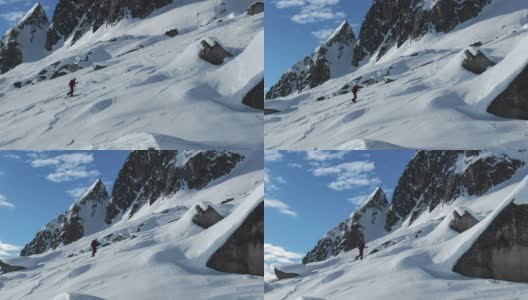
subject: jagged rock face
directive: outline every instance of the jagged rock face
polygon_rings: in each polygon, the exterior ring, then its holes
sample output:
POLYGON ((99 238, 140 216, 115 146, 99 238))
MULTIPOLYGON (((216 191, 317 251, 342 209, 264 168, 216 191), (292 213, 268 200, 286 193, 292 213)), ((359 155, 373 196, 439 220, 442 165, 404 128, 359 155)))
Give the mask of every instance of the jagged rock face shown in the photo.
POLYGON ((208 206, 206 210, 203 210, 200 205, 196 205, 198 206, 195 206, 195 211, 192 220, 195 224, 205 229, 207 229, 212 226, 221 221, 224 217, 218 213, 215 209, 210 206, 208 206))
POLYGON ((253 108, 258 109, 264 109, 264 80, 263 80, 246 94, 242 101, 242 103, 253 108))
POLYGON ((501 212, 497 216, 490 225, 480 236, 468 251, 461 256, 454 267, 453 271, 469 277, 486 278, 519 282, 528 282, 528 262, 525 257, 528 257, 528 205, 518 205, 511 203, 501 212))
POLYGON ((72 44, 76 42, 82 35, 91 29, 95 33, 102 25, 116 23, 128 15, 134 18, 145 18, 155 10, 173 2, 173 0, 79 0, 75 1, 71 0, 59 0, 52 21, 52 25, 49 29, 47 35, 46 48, 50 50, 61 40, 73 35, 72 44))
POLYGON ((207 266, 221 272, 245 274, 264 276, 264 204, 262 201, 253 211, 222 247, 215 252, 207 262, 207 266))
POLYGON ((240 154, 224 151, 163 151, 149 150, 147 151, 135 151, 129 155, 115 182, 112 194, 112 201, 108 204, 105 220, 106 224, 111 224, 112 220, 120 213, 124 213, 127 209, 131 209, 129 216, 130 218, 144 205, 153 203, 162 196, 169 196, 173 195, 184 187, 191 189, 201 189, 214 180, 228 174, 243 158, 240 154))
POLYGON ((367 14, 360 31, 359 38, 354 50, 353 65, 358 66, 360 61, 369 56, 375 54, 378 49, 377 59, 381 58, 391 47, 395 46, 399 47, 406 41, 410 39, 418 39, 431 30, 438 32, 448 32, 454 28, 459 24, 477 16, 485 6, 489 4, 492 0, 466 0, 462 1, 454 0, 437 0, 431 10, 424 6, 425 0, 401 0, 397 1, 389 0, 375 0, 367 14))
POLYGON ((390 231, 394 225, 405 220, 411 225, 418 216, 427 211, 431 211, 439 205, 450 203, 465 192, 469 196, 480 196, 494 186, 512 178, 516 171, 525 163, 516 159, 512 159, 506 155, 494 155, 488 152, 480 151, 419 151, 407 166, 396 187, 393 197, 392 204, 387 214, 385 230, 390 231))
POLYGON ((12 266, 3 262, 4 261, 0 260, 0 274, 2 274, 19 271, 26 269, 25 267, 19 266, 12 266))
POLYGON ((279 82, 272 86, 266 95, 266 99, 272 99, 287 96, 295 92, 299 92, 316 87, 334 77, 342 75, 348 71, 348 67, 352 67, 351 62, 351 57, 356 38, 352 28, 349 23, 344 21, 329 38, 316 49, 312 55, 306 57, 281 76, 279 82))
POLYGON ((487 112, 503 118, 510 118, 515 119, 528 120, 528 64, 524 69, 501 94, 494 99, 488 108, 487 112))
POLYGON ((449 225, 450 227, 451 228, 459 233, 461 233, 472 227, 478 223, 479 222, 472 214, 467 211, 466 210, 462 216, 461 217, 457 211, 453 211, 452 218, 452 219, 449 225))
POLYGON ((342 252, 346 252, 358 247, 361 241, 367 242, 378 238, 384 234, 383 228, 386 214, 389 204, 386 196, 382 189, 378 187, 365 201, 358 210, 353 213, 347 221, 343 222, 326 234, 323 238, 318 241, 316 245, 303 259, 302 264, 325 260, 342 252))
POLYGON ((471 72, 479 75, 483 73, 488 69, 496 65, 493 61, 489 59, 486 55, 479 50, 477 50, 477 54, 475 55, 468 50, 464 51, 465 58, 462 65, 465 69, 471 72))
POLYGON ((36 236, 30 243, 25 246, 21 252, 21 256, 28 256, 42 253, 50 249, 55 249, 60 246, 69 244, 78 240, 86 234, 91 234, 94 230, 90 224, 92 221, 101 222, 100 217, 100 213, 105 211, 106 206, 110 198, 107 192, 104 184, 101 180, 97 180, 86 192, 79 200, 74 203, 66 213, 61 215, 46 225, 46 227, 38 232, 36 236))
POLYGON ((40 4, 36 4, 24 17, 17 25, 10 29, 0 42, 0 75, 5 73, 22 63, 24 59, 24 52, 28 52, 32 49, 24 49, 24 47, 29 48, 35 47, 39 48, 43 48, 44 45, 39 43, 43 42, 46 28, 50 25, 44 9, 40 4))

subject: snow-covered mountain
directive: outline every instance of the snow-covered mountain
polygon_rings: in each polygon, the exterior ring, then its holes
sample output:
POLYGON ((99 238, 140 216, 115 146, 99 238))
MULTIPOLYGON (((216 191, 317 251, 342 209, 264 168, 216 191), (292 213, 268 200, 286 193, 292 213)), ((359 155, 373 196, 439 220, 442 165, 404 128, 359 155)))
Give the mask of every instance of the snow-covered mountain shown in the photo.
POLYGON ((47 29, 49 25, 49 20, 43 7, 39 2, 31 8, 13 28, 9 29, 0 42, 0 74, 5 73, 23 62, 28 62, 37 60, 45 56, 47 53, 44 48, 47 36, 47 29))
POLYGON ((321 45, 317 47, 313 53, 297 63, 284 74, 282 76, 278 83, 271 87, 266 95, 266 99, 270 99, 287 96, 291 94, 301 92, 304 90, 313 88, 322 84, 332 78, 336 78, 352 71, 352 61, 351 59, 356 39, 352 28, 347 21, 343 21, 335 31, 321 45))
POLYGON ((0 126, 5 129, 0 136, 0 148, 33 149, 38 145, 40 149, 257 149, 262 147, 262 113, 264 93, 264 22, 263 3, 250 0, 228 0, 84 1, 60 0, 49 25, 41 5, 36 5, 23 21, 42 19, 42 22, 31 21, 18 36, 16 26, 6 38, 0 52, 0 64, 6 73, 0 76, 0 126), (77 78, 76 97, 66 98, 69 80, 77 78), (30 40, 26 31, 32 33, 30 40))
POLYGON ((291 278, 265 283, 265 299, 349 299, 354 296, 363 299, 422 299, 425 295, 432 299, 467 299, 472 298, 513 299, 528 292, 526 269, 523 257, 528 249, 525 229, 528 225, 526 206, 528 202, 528 154, 524 151, 513 151, 505 153, 482 151, 419 151, 404 172, 395 191, 389 212, 408 205, 417 217, 411 222, 412 211, 403 222, 394 223, 390 231, 367 243, 367 257, 360 261, 353 260, 358 250, 349 251, 319 262, 280 266, 279 269, 291 278), (456 216, 471 215, 474 221, 466 223, 456 216), (372 286, 384 286, 380 290, 372 286), (401 199, 403 193, 409 196, 401 199))
POLYGON ((92 234, 106 227, 103 221, 106 213, 106 207, 110 198, 102 181, 98 178, 92 185, 66 212, 50 222, 41 230, 37 233, 35 238, 22 249, 21 256, 26 256, 43 253, 51 249, 55 249, 60 246, 67 245, 78 240, 84 236, 92 234))
POLYGON ((522 149, 525 145, 525 127, 528 116, 527 95, 522 86, 527 85, 528 57, 525 51, 528 40, 528 4, 524 1, 493 0, 475 1, 390 1, 376 0, 363 23, 354 50, 354 54, 347 59, 356 63, 349 73, 329 80, 317 87, 266 101, 265 132, 265 149, 388 149, 407 148, 430 149, 522 149), (356 83, 363 87, 359 92, 357 104, 352 103, 351 87, 356 83))
POLYGON ((385 194, 381 187, 377 187, 364 201, 359 208, 354 211, 346 221, 342 222, 330 231, 318 241, 315 247, 310 251, 306 255, 302 260, 303 264, 325 260, 341 253, 346 252, 358 247, 360 240, 367 242, 377 239, 385 234, 384 225, 389 204, 385 194))
POLYGON ((22 267, 27 268, 0 275, 0 292, 3 299, 168 299, 175 297, 187 299, 263 299, 262 286, 264 245, 263 164, 262 152, 240 151, 133 151, 117 177, 110 198, 106 193, 103 185, 99 180, 72 206, 63 218, 68 222, 75 218, 84 229, 74 241, 56 244, 42 250, 34 245, 49 245, 52 236, 64 236, 66 231, 54 221, 46 227, 48 234, 40 233, 23 251, 26 256, 6 259, 6 263, 14 268, 22 267), (91 258, 90 243, 95 238, 101 243, 96 256, 91 258), (107 215, 110 207, 117 207, 119 213, 107 215))

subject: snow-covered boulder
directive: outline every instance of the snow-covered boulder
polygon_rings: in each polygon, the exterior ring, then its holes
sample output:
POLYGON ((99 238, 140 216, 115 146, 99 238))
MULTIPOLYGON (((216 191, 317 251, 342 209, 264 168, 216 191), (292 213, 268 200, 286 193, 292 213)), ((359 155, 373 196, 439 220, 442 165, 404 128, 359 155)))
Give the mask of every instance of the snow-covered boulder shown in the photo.
POLYGON ((201 42, 201 50, 199 54, 199 57, 208 62, 215 65, 219 65, 223 64, 225 59, 234 56, 226 50, 216 41, 214 43, 212 47, 207 41, 203 40, 201 42))
POLYGON ((473 54, 470 50, 465 50, 464 54, 465 58, 462 65, 465 69, 471 72, 479 75, 483 73, 488 69, 496 65, 497 64, 487 57, 482 51, 478 50, 476 54, 473 54))
POLYGON ((455 210, 454 210, 452 215, 452 219, 450 223, 449 224, 450 228, 460 233, 461 233, 472 227, 476 224, 478 223, 478 221, 472 214, 465 210, 462 216, 455 210))
POLYGON ((200 205, 196 205, 194 214, 192 220, 196 225, 200 226, 205 229, 206 229, 214 225, 223 219, 224 217, 215 210, 212 206, 208 205, 206 209, 204 210, 200 205))
POLYGON ((461 256, 452 270, 468 277, 489 278, 519 282, 528 282, 528 262, 525 257, 528 257, 528 205, 524 204, 518 205, 514 203, 510 203, 507 207, 502 210, 478 238, 468 251, 461 256))
POLYGON ((245 219, 244 221, 229 238, 208 260, 207 266, 218 271, 230 273, 249 274, 253 275, 264 276, 264 202, 261 202, 245 219))
POLYGON ((357 248, 361 241, 368 242, 378 238, 385 234, 384 225, 389 203, 385 194, 381 187, 377 187, 373 192, 363 203, 357 210, 352 213, 349 219, 334 228, 319 240, 314 248, 306 254, 302 262, 306 264, 311 262, 322 261, 339 254, 357 248))

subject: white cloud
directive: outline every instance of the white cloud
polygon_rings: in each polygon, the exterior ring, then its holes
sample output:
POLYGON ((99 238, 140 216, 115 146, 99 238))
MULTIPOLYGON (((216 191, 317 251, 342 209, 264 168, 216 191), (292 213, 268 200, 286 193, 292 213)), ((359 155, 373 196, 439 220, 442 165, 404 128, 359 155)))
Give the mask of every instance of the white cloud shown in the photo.
POLYGON ((348 200, 348 201, 357 206, 360 206, 365 200, 369 195, 363 194, 346 199, 348 200))
POLYGON ((302 259, 304 255, 300 253, 291 252, 287 250, 282 247, 267 243, 264 243, 264 259, 265 275, 264 280, 268 281, 276 278, 274 274, 273 269, 275 266, 280 268, 280 265, 298 263, 302 259))
POLYGON ((280 152, 282 151, 274 150, 267 150, 263 153, 265 153, 265 161, 270 162, 278 161, 282 160, 283 156, 284 155, 280 152))
POLYGON ((291 17, 291 21, 301 24, 313 23, 323 21, 341 19, 345 18, 346 14, 342 11, 334 8, 340 3, 340 0, 276 0, 274 3, 277 8, 282 9, 295 9, 298 11, 291 17))
POLYGON ((30 156, 31 160, 30 163, 32 167, 36 168, 53 167, 54 171, 48 174, 46 178, 53 182, 66 182, 79 179, 94 178, 100 175, 100 171, 90 168, 91 163, 94 161, 93 155, 88 153, 73 153, 52 157, 48 157, 45 155, 34 154, 30 156))
POLYGON ((65 192, 73 198, 76 199, 80 198, 87 190, 90 186, 86 186, 82 187, 79 187, 68 190, 65 192))
POLYGON ((1 240, 0 242, 0 257, 8 256, 12 256, 16 255, 15 251, 19 251, 21 248, 21 247, 5 243, 4 244, 1 240))
POLYGON ((322 41, 327 40, 329 36, 333 33, 334 29, 320 29, 322 30, 313 31, 312 34, 314 36, 319 40, 322 41))
POLYGON ((9 202, 7 198, 4 195, 0 194, 0 207, 15 208, 15 205, 13 203, 9 202))
POLYGON ((18 21, 24 16, 26 12, 24 11, 11 11, 13 12, 4 13, 0 14, 0 18, 4 19, 11 24, 12 24, 18 21))
POLYGON ((23 158, 20 155, 11 153, 9 154, 4 155, 4 157, 11 159, 17 160, 21 160, 23 158))
POLYGON ((288 204, 279 200, 273 199, 265 199, 264 203, 265 207, 276 209, 279 213, 286 215, 295 217, 298 216, 298 213, 294 211, 290 208, 288 204))
POLYGON ((287 181, 281 176, 273 176, 271 175, 271 171, 269 169, 265 169, 264 172, 265 191, 271 192, 276 191, 280 189, 279 185, 283 185, 287 184, 287 181))
POLYGON ((297 168, 302 169, 303 167, 303 165, 298 163, 288 163, 287 166, 293 168, 297 168))
POLYGON ((316 151, 306 151, 306 159, 311 161, 315 161, 322 162, 330 160, 343 159, 345 155, 348 152, 344 151, 323 151, 320 150, 316 151))
POLYGON ((327 186, 331 189, 338 191, 347 190, 362 186, 370 186, 379 185, 382 181, 373 174, 375 167, 374 162, 368 161, 354 161, 331 166, 322 166, 314 168, 312 172, 314 176, 333 176, 337 177, 327 186))

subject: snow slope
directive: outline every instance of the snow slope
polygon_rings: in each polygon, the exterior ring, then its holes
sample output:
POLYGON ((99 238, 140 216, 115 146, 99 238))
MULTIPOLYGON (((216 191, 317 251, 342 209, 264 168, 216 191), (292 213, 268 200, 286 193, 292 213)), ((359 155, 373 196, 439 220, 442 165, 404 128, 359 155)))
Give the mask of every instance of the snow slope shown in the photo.
POLYGON ((357 71, 329 81, 316 88, 283 98, 266 101, 266 108, 281 111, 265 117, 265 148, 270 149, 369 149, 408 148, 431 149, 520 149, 525 147, 528 134, 526 121, 499 118, 486 112, 487 106, 520 72, 528 60, 528 55, 525 50, 528 45, 528 3, 521 1, 493 0, 478 17, 461 24, 449 33, 430 33, 416 41, 408 41, 399 48, 393 47, 377 63, 373 60, 360 67, 357 71), (479 76, 461 68, 462 54, 472 44, 479 41, 484 44, 479 49, 499 64, 479 76), (351 103, 352 93, 339 94, 344 85, 350 85, 360 77, 359 83, 371 78, 378 82, 371 85, 361 84, 365 87, 358 94, 358 104, 351 103))
POLYGON ((241 104, 243 96, 263 79, 263 38, 264 14, 248 16, 245 9, 254 1, 216 1, 178 1, 155 12, 144 20, 127 18, 114 25, 103 26, 94 33, 89 31, 71 47, 68 41, 49 55, 37 61, 22 64, 0 77, 0 126, 4 129, 0 135, 0 148, 11 149, 48 149, 145 149, 150 147, 168 149, 262 149, 262 112, 241 104), (201 39, 218 41, 235 56, 220 66, 211 65, 198 57, 201 39), (60 61, 59 66, 77 63, 82 69, 72 74, 50 80, 38 81, 41 70, 53 70, 53 64, 60 61), (79 82, 77 98, 66 98, 69 80, 75 76, 79 82), (165 37, 164 32, 176 28, 181 33, 173 38, 165 37), (18 90, 12 85, 20 81, 24 86, 18 90), (92 65, 107 67, 96 71, 92 65))
POLYGON ((453 272, 452 268, 460 257, 465 253, 499 213, 511 202, 526 203, 528 195, 528 170, 525 168, 509 181, 496 187, 481 197, 459 198, 449 205, 437 208, 425 218, 418 219, 411 227, 404 226, 374 241, 367 243, 366 258, 360 261, 354 261, 357 251, 353 250, 330 259, 306 265, 301 264, 280 266, 281 271, 298 273, 303 276, 285 280, 266 282, 265 300, 280 299, 372 299, 440 299, 444 300, 477 299, 528 299, 528 284, 487 279, 469 278, 453 272), (460 234, 449 228, 450 215, 454 209, 459 210, 466 209, 472 211, 481 221, 473 227, 460 234), (372 253, 375 248, 378 252, 372 253))
POLYGON ((0 275, 0 299, 54 299, 58 300, 129 299, 247 299, 263 299, 263 279, 258 276, 222 273, 205 267, 207 260, 229 237, 245 219, 250 212, 263 201, 263 174, 261 153, 243 152, 248 159, 238 165, 232 173, 213 182, 200 191, 193 190, 180 192, 169 198, 158 199, 152 206, 145 206, 129 220, 126 216, 106 229, 85 237, 73 243, 39 255, 6 259, 7 264, 27 266, 28 270, 0 275), (192 223, 194 206, 210 203, 226 218, 206 230, 192 223), (102 244, 96 256, 92 258, 89 248, 90 242, 96 237, 102 244), (228 198, 235 198, 230 203, 220 204, 228 198))

